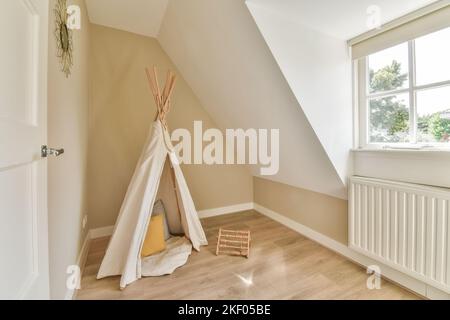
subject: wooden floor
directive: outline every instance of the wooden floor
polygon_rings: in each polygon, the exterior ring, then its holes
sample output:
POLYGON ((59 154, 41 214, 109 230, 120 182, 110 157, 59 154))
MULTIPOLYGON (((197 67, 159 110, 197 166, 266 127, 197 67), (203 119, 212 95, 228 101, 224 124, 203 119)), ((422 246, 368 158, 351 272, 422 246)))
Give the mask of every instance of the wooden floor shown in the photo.
POLYGON ((108 238, 95 240, 91 246, 81 284, 82 288, 77 295, 77 299, 233 299, 414 299, 419 299, 415 295, 391 283, 382 280, 381 290, 367 290, 366 283, 368 276, 363 268, 272 220, 252 211, 242 213, 210 218, 202 221, 210 246, 203 247, 200 253, 194 251, 187 264, 168 276, 142 279, 129 286, 125 291, 119 291, 119 278, 115 277, 99 280, 95 278, 108 242, 108 238), (215 249, 219 227, 235 229, 250 229, 252 233, 251 253, 250 258, 223 256, 215 256, 215 249))

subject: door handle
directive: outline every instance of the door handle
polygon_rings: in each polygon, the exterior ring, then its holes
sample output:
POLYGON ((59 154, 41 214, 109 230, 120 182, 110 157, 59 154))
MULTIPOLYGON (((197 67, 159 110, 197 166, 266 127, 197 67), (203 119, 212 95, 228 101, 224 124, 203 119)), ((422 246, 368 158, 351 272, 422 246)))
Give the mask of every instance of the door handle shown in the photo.
POLYGON ((50 156, 54 156, 57 157, 64 153, 65 152, 64 149, 57 149, 49 148, 49 147, 45 145, 41 147, 41 156, 42 158, 46 158, 50 156))

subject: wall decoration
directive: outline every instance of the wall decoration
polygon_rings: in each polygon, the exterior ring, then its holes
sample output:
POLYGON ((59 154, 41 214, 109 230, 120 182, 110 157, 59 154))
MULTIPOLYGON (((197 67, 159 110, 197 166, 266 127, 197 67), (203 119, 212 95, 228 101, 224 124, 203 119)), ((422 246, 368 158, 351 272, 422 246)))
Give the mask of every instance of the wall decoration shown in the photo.
POLYGON ((71 68, 73 65, 73 41, 72 30, 68 27, 67 23, 68 19, 67 4, 67 0, 57 0, 54 10, 55 20, 55 35, 57 43, 57 56, 60 60, 61 70, 68 78, 71 73, 71 68))

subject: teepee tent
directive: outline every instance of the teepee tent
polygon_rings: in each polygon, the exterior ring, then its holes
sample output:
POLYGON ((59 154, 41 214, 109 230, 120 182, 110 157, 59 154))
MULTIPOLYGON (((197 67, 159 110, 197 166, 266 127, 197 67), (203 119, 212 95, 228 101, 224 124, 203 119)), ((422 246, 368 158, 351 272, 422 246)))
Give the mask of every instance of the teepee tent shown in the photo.
POLYGON ((143 276, 160 275, 169 273, 186 262, 193 246, 198 252, 201 245, 207 245, 207 241, 196 210, 171 142, 167 129, 166 116, 171 106, 170 97, 174 88, 176 77, 172 72, 168 72, 165 88, 161 92, 159 87, 156 68, 153 68, 153 74, 146 68, 148 80, 157 106, 157 116, 152 126, 144 148, 139 160, 124 200, 105 256, 102 262, 97 278, 121 275, 120 287, 124 288, 129 284, 139 279, 143 276), (170 246, 170 250, 159 255, 156 259, 147 261, 141 257, 141 251, 151 217, 154 204, 157 199, 161 199, 164 203, 167 224, 172 235, 185 235, 170 246))

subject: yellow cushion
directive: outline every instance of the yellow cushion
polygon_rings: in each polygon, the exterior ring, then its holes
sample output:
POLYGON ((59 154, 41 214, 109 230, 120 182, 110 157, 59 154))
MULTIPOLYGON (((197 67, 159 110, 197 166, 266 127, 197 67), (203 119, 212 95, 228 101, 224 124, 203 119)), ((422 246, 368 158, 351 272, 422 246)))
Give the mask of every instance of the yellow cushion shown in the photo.
POLYGON ((143 246, 141 252, 141 257, 146 257, 160 252, 166 249, 166 245, 164 235, 164 224, 163 215, 156 215, 152 216, 148 227, 143 246))

